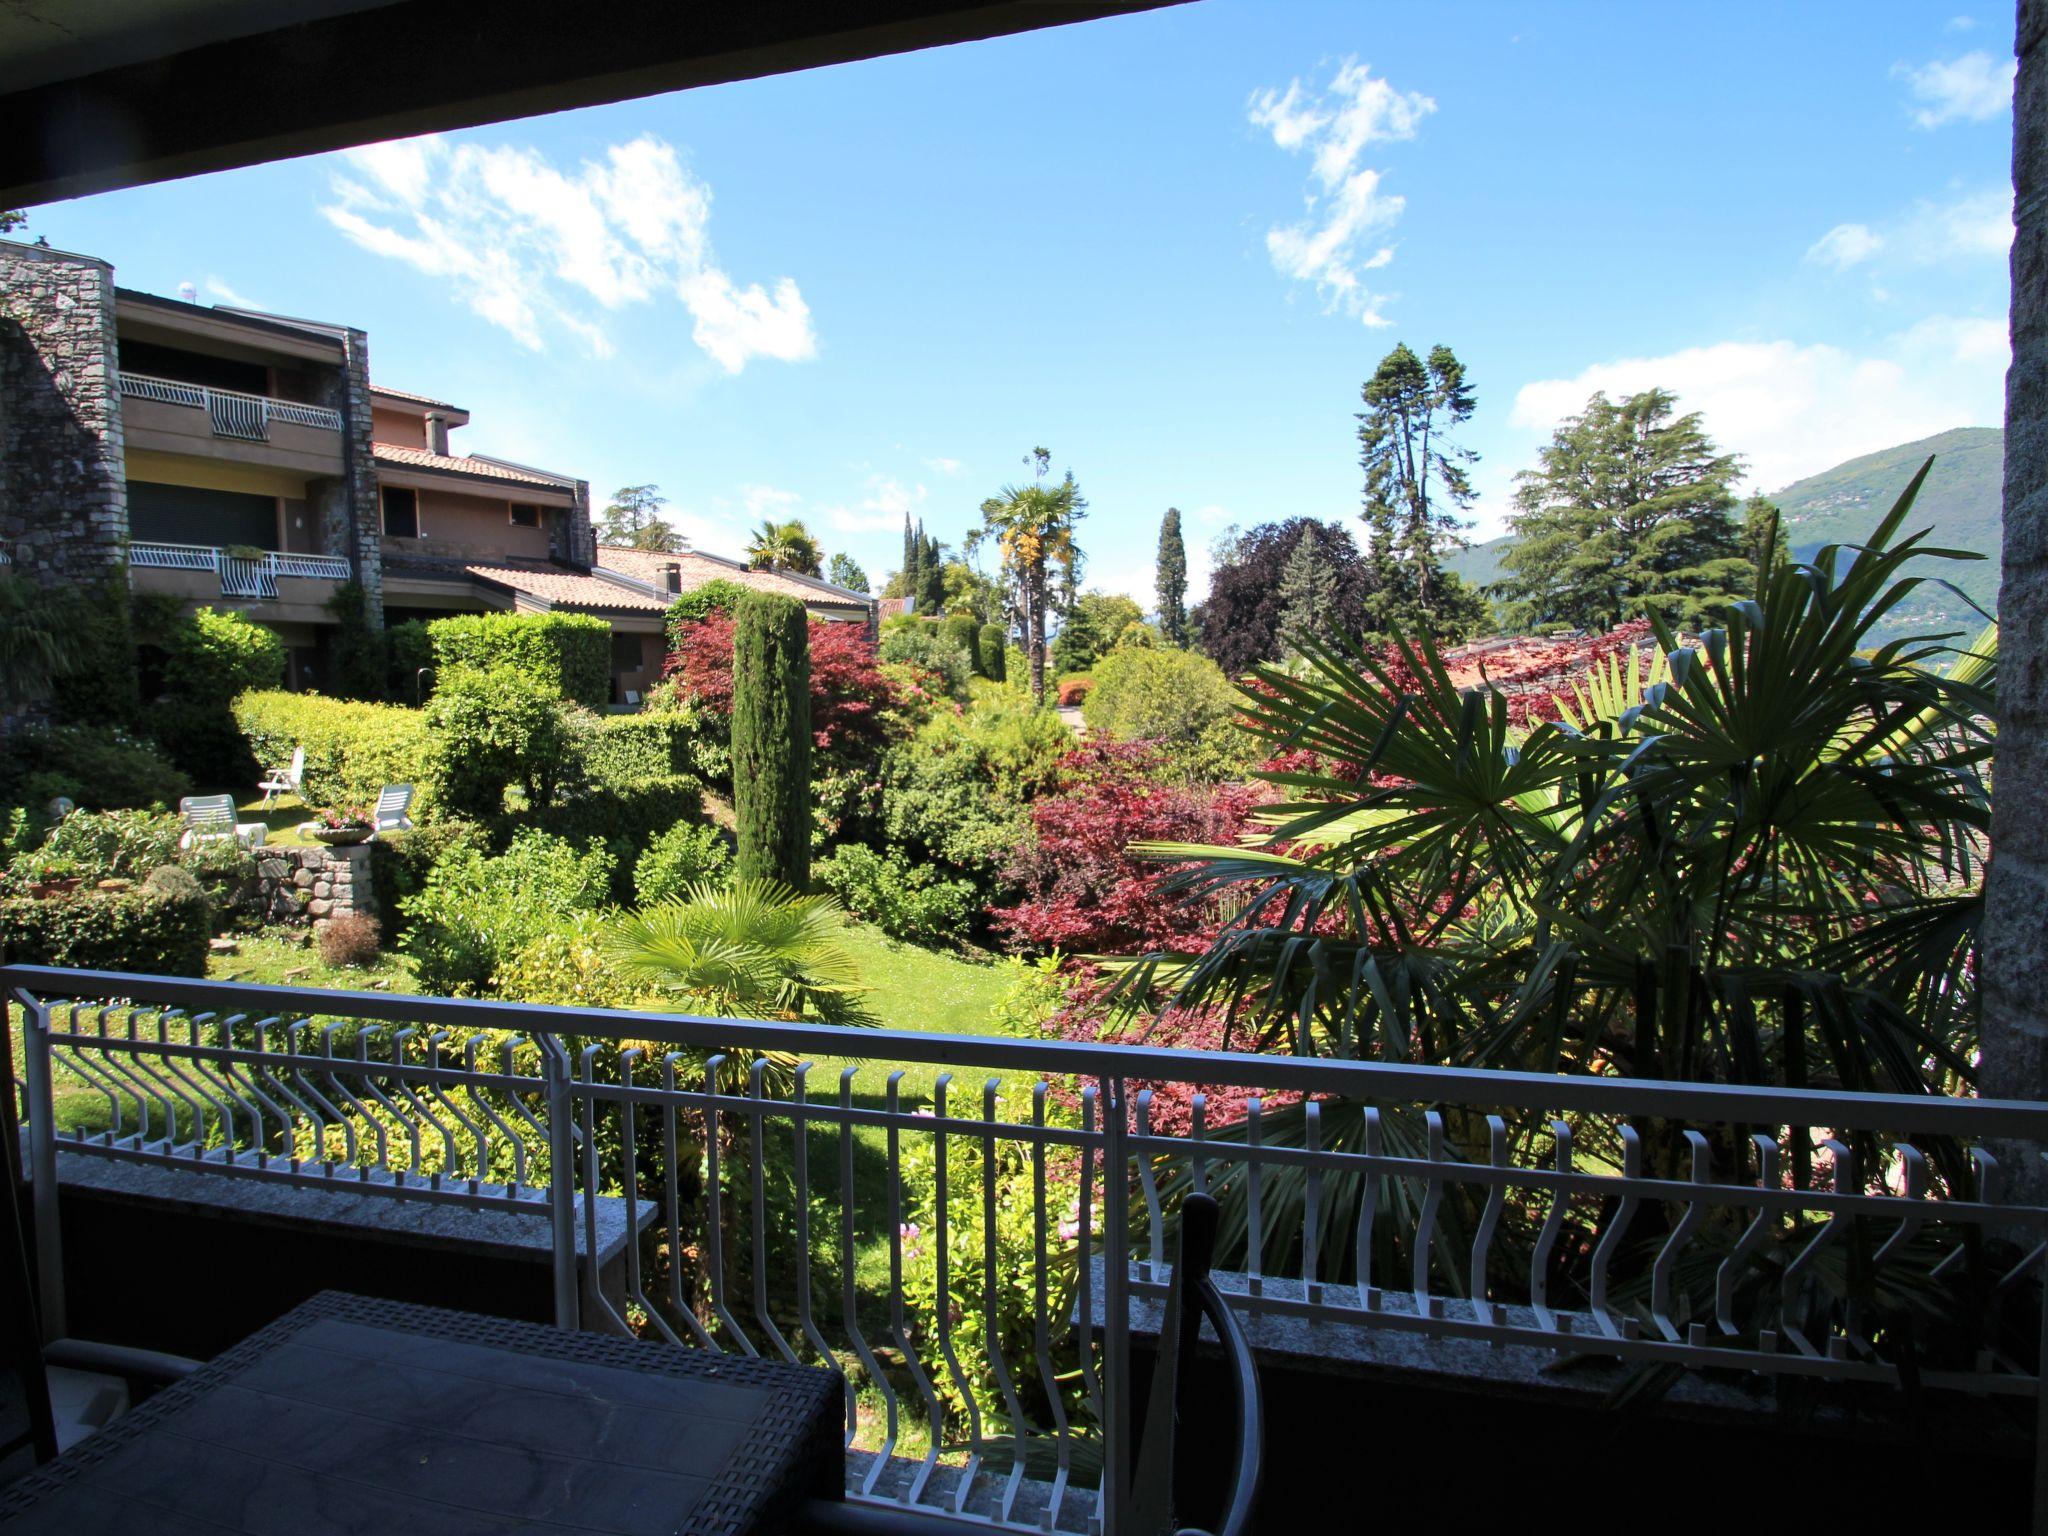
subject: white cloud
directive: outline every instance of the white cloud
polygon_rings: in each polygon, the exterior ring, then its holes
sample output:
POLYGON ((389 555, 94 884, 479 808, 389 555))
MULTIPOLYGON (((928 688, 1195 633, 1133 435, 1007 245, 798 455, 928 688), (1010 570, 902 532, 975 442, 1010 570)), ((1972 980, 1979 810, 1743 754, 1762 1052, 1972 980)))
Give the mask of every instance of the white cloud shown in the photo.
POLYGON ((1401 217, 1406 199, 1381 191, 1382 171, 1359 163, 1369 147, 1414 138, 1422 118, 1437 109, 1434 100, 1422 93, 1397 91, 1388 81, 1371 75, 1370 67, 1346 58, 1323 93, 1305 89, 1297 78, 1283 92, 1269 89, 1254 93, 1247 110, 1250 123, 1267 131, 1279 149, 1310 152, 1313 183, 1305 196, 1305 216, 1295 223, 1270 229, 1265 242, 1275 269, 1293 280, 1314 283, 1329 310, 1349 313, 1371 327, 1390 324, 1380 310, 1385 298, 1366 287, 1361 274, 1388 265, 1394 248, 1374 239, 1401 217))
POLYGON ((766 485, 748 484, 740 488, 740 500, 746 516, 751 520, 768 519, 783 520, 793 515, 804 499, 799 493, 766 485))
POLYGON ((965 467, 963 461, 955 458, 941 456, 923 459, 925 466, 937 473, 950 476, 960 474, 965 467))
POLYGON ((221 304, 240 309, 261 310, 266 307, 242 295, 218 277, 209 276, 205 284, 206 292, 221 304))
POLYGON ((1977 24, 1975 18, 1967 15, 1957 15, 1950 18, 1945 24, 1944 31, 1952 33, 1964 32, 1974 29, 1977 24))
POLYGON ((879 472, 869 472, 863 481, 862 492, 857 500, 829 505, 820 509, 828 526, 843 533, 891 533, 900 531, 906 513, 916 520, 928 498, 927 488, 920 483, 907 485, 895 477, 879 472))
POLYGON ((1676 394, 1680 411, 1700 411, 1705 428, 1724 448, 1744 456, 1751 486, 1771 491, 1852 457, 1959 426, 1999 421, 2008 351, 2003 320, 1934 315, 1863 354, 1828 344, 1801 345, 1788 340, 1720 343, 1680 350, 1660 357, 1624 359, 1589 367, 1573 378, 1535 381, 1516 392, 1511 425, 1546 435, 1559 421, 1581 410, 1596 390, 1613 398, 1656 385, 1676 394))
POLYGON ((1807 261, 1843 269, 1868 260, 1884 248, 1885 240, 1866 225, 1854 223, 1842 223, 1832 228, 1805 253, 1807 261))
POLYGON ((550 329, 566 330, 599 358, 614 350, 605 316, 671 294, 692 315, 694 342, 730 374, 757 356, 793 361, 816 355, 810 312, 792 278, 741 287, 714 261, 707 236, 712 191, 689 173, 672 144, 646 134, 565 172, 530 147, 457 144, 433 136, 351 150, 344 158, 349 174, 335 174, 323 216, 359 247, 446 280, 464 304, 532 350, 545 350, 550 329))
POLYGON ((1912 111, 1913 121, 1923 129, 1933 129, 1956 121, 1982 121, 2002 113, 2010 103, 2017 65, 2012 59, 1994 59, 1990 53, 1976 50, 1952 60, 1935 60, 1917 67, 1897 66, 1893 74, 1905 77, 1912 100, 1918 104, 1912 111))

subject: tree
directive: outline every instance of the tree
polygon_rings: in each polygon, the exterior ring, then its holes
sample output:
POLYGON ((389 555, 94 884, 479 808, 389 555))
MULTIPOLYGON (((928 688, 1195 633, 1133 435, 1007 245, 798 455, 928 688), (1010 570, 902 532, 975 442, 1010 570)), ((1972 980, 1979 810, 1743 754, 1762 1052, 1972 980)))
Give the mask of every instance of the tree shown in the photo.
POLYGON ((1654 387, 1615 402, 1595 393, 1583 412, 1562 422, 1539 454, 1539 467, 1518 473, 1511 527, 1516 539, 1503 558, 1510 622, 1520 626, 1559 625, 1605 630, 1627 617, 1656 612, 1681 625, 1697 627, 1730 597, 1749 594, 1755 576, 1731 489, 1742 467, 1736 455, 1722 453, 1702 429, 1698 413, 1676 416, 1673 395, 1654 387))
POLYGON ((936 618, 945 610, 946 594, 944 544, 926 535, 921 523, 916 530, 914 576, 909 593, 916 599, 916 612, 936 618))
POLYGON ((1358 414, 1361 469, 1365 471, 1363 518, 1368 530, 1368 555, 1375 577, 1372 609, 1377 628, 1438 636, 1458 634, 1471 618, 1469 598, 1447 580, 1440 566, 1443 552, 1464 547, 1467 523, 1459 516, 1475 497, 1468 474, 1477 452, 1455 443, 1451 434, 1471 417, 1476 403, 1462 364, 1448 345, 1433 346, 1426 362, 1404 344, 1395 345, 1360 391, 1366 409, 1358 414))
POLYGON ((1327 552, 1315 539, 1299 539, 1282 569, 1279 591, 1280 614, 1276 638, 1287 655, 1300 655, 1305 641, 1327 638, 1329 618, 1336 608, 1339 590, 1339 576, 1327 552))
POLYGON ((738 848, 735 874, 742 880, 778 880, 799 891, 808 886, 811 825, 811 759, 813 743, 810 692, 809 619, 801 602, 777 594, 750 591, 734 609, 733 688, 731 747, 738 848))
POLYGON ((601 542, 660 552, 674 552, 684 548, 683 538, 658 513, 668 503, 654 483, 623 487, 616 491, 600 518, 599 537, 601 542))
POLYGON ((1791 559, 1783 533, 1781 508, 1761 493, 1751 495, 1744 504, 1744 546, 1753 569, 1771 578, 1791 567, 1791 559))
POLYGON ((1050 618, 1056 609, 1068 606, 1079 576, 1082 555, 1074 538, 1074 525, 1085 516, 1086 503, 1070 470, 1057 485, 1047 484, 1050 450, 1037 446, 1023 461, 1035 472, 1031 483, 1008 486, 981 504, 984 531, 995 536, 1002 553, 1002 568, 1029 660, 1033 697, 1044 698, 1050 618))
POLYGON ((0 209, 0 234, 6 234, 26 224, 28 216, 26 210, 14 210, 0 209))
POLYGON ((848 554, 835 551, 826 565, 826 578, 835 584, 853 591, 867 593, 870 589, 869 579, 863 567, 848 554))
POLYGON ((783 569, 814 577, 820 574, 822 561, 819 546, 802 520, 794 519, 779 522, 765 519, 750 536, 746 549, 750 565, 753 569, 783 569))
POLYGON ((1008 632, 1001 624, 991 622, 982 624, 978 634, 977 658, 980 670, 985 677, 999 683, 1007 681, 1007 656, 1008 632))
POLYGON ((1280 589, 1287 564, 1300 541, 1313 541, 1336 574, 1336 594, 1317 631, 1324 636, 1357 635, 1364 629, 1372 575, 1346 528, 1306 517, 1257 526, 1242 534, 1233 530, 1217 543, 1209 597, 1193 615, 1193 628, 1199 647, 1233 675, 1282 657, 1280 627, 1283 611, 1280 589))
POLYGON ((1116 647, 1130 625, 1142 623, 1143 614, 1136 601, 1120 593, 1089 592, 1077 598, 1067 613, 1052 648, 1053 664, 1058 675, 1088 671, 1100 656, 1116 647))
POLYGON ((1189 638, 1188 620, 1184 604, 1187 582, 1186 554, 1181 531, 1181 514, 1177 508, 1169 507, 1162 518, 1156 562, 1156 586, 1158 605, 1158 623, 1161 635, 1169 645, 1186 646, 1189 638))

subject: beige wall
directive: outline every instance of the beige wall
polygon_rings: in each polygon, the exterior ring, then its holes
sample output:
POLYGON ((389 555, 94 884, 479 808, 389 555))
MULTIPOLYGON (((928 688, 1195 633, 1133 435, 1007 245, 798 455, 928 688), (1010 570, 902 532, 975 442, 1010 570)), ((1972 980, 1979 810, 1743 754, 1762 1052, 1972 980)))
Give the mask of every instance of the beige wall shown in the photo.
POLYGON ((510 521, 511 498, 484 497, 441 490, 418 488, 421 537, 417 540, 385 538, 386 552, 475 559, 519 558, 545 560, 549 552, 547 527, 516 527, 510 521))
POLYGON ((424 417, 418 414, 372 406, 372 433, 374 440, 400 446, 421 449, 426 447, 424 417))
POLYGON ((285 470, 304 476, 338 475, 342 468, 341 433, 328 429, 272 420, 268 427, 269 441, 255 441, 214 435, 207 410, 127 395, 122 402, 123 431, 126 450, 132 460, 138 449, 285 470))

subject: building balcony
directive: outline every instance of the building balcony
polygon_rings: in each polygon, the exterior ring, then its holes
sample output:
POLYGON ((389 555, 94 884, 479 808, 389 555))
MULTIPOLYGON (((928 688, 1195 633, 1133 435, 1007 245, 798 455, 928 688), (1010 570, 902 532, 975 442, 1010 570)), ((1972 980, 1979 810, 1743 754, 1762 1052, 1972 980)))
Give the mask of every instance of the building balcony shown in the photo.
POLYGON ((342 417, 338 411, 320 406, 221 389, 125 371, 120 374, 125 441, 128 449, 257 463, 313 475, 333 475, 342 473, 342 417))
POLYGON ((193 602, 230 601, 272 603, 292 612, 280 616, 305 617, 295 610, 323 611, 335 585, 351 578, 350 562, 343 556, 272 551, 248 552, 239 548, 153 542, 131 542, 128 561, 138 590, 165 592, 193 602))

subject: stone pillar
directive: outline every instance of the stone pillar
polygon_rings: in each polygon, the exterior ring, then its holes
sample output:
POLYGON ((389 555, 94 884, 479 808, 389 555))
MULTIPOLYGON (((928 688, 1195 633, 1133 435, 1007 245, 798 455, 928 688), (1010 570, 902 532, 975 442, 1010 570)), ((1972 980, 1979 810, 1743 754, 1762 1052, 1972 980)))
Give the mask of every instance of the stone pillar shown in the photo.
POLYGON ((567 558, 571 563, 587 569, 597 564, 597 542, 590 511, 589 484, 583 481, 576 481, 574 492, 575 503, 566 520, 567 546, 567 558))
POLYGON ((41 583, 87 586, 122 570, 129 535, 112 267, 102 260, 0 241, 0 546, 21 571, 41 583))
POLYGON ((308 491, 318 513, 326 553, 350 555, 367 597, 371 626, 382 626, 381 549, 381 517, 376 466, 372 448, 372 416, 366 332, 350 329, 343 331, 344 361, 338 370, 321 369, 314 402, 342 412, 344 423, 344 474, 340 477, 316 482, 308 491))
MULTIPOLYGON (((1980 967, 1983 1012, 1980 1092, 1989 1097, 2048 1099, 2048 818, 2041 811, 2048 798, 2048 42, 2048 0, 2019 0, 2013 160, 2016 234, 2011 254, 2011 366, 2008 374, 2005 426, 2003 566, 2000 599, 1999 713, 1992 844, 1980 967)), ((2037 1154, 2014 1152, 2009 1160, 2012 1197, 2048 1200, 2048 1173, 2037 1154)))

